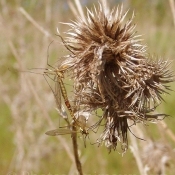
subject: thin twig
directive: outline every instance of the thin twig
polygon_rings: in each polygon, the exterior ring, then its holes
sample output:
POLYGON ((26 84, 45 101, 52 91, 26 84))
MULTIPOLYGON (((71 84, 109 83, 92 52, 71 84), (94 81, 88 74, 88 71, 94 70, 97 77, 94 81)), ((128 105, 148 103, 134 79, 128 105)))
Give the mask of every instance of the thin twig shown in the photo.
MULTIPOLYGON (((72 133, 72 141, 73 145, 74 155, 76 166, 79 173, 79 175, 83 175, 82 168, 78 153, 78 149, 77 138, 77 133, 75 132, 76 133, 72 133)), ((74 123, 73 122, 72 129, 74 131, 76 131, 76 127, 74 123)))
POLYGON ((75 2, 75 4, 79 13, 81 17, 82 20, 83 18, 84 22, 86 20, 84 14, 81 4, 79 0, 74 0, 75 2))

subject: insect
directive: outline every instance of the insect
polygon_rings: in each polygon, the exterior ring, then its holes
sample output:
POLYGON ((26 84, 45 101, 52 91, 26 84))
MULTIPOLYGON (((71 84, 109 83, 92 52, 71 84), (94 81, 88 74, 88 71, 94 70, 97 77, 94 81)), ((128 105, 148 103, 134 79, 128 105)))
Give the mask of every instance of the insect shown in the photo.
POLYGON ((54 75, 54 78, 53 79, 55 83, 55 90, 52 90, 55 98, 58 109, 61 110, 61 95, 62 95, 64 99, 65 104, 67 108, 68 109, 70 114, 74 121, 75 119, 75 117, 71 107, 70 103, 68 99, 67 92, 62 79, 64 78, 63 72, 59 71, 60 70, 55 68, 53 69, 47 69, 44 71, 44 75, 45 75, 49 77, 50 75, 54 75), (61 94, 60 93, 61 90, 61 94))
MULTIPOLYGON (((63 73, 58 69, 54 68, 55 69, 47 69, 44 71, 44 75, 48 76, 50 75, 54 75, 54 77, 53 79, 55 83, 55 90, 52 90, 54 95, 58 110, 61 111, 61 96, 62 95, 66 106, 73 120, 73 125, 80 128, 80 132, 83 134, 88 134, 86 129, 85 128, 85 121, 79 120, 76 118, 74 114, 68 98, 66 89, 64 85, 63 80, 62 80, 64 77, 63 73), (59 93, 61 92, 61 94, 59 93)), ((80 115, 79 118, 81 118, 80 115)))
POLYGON ((86 137, 89 135, 86 124, 87 122, 87 118, 85 117, 87 117, 85 113, 84 113, 81 115, 82 114, 78 115, 78 116, 75 122, 73 121, 72 125, 68 125, 70 126, 67 128, 61 128, 53 130, 48 131, 44 134, 46 134, 50 136, 56 136, 61 135, 72 134, 81 133, 83 135, 84 145, 86 148, 86 137))
POLYGON ((60 129, 50 130, 48 131, 44 134, 51 136, 65 135, 68 134, 77 133, 77 131, 73 131, 69 128, 58 128, 60 129))
POLYGON ((83 115, 79 115, 75 122, 73 120, 73 124, 71 125, 67 128, 61 128, 53 130, 48 131, 44 134, 46 134, 50 136, 65 135, 67 134, 80 133, 87 136, 89 134, 87 129, 86 122, 87 124, 87 120, 85 116, 83 115), (74 130, 72 129, 73 127, 74 125, 76 128, 77 129, 79 128, 79 130, 74 130))
POLYGON ((88 135, 89 134, 87 130, 84 129, 86 128, 83 128, 79 126, 78 125, 79 129, 80 130, 72 130, 72 128, 60 128, 52 130, 47 131, 45 134, 51 136, 66 135, 67 134, 80 133, 84 135, 88 135))
POLYGON ((59 112, 61 113, 62 111, 61 98, 61 94, 62 96, 65 104, 71 116, 73 121, 72 122, 72 126, 70 124, 68 120, 68 118, 65 118, 69 128, 67 128, 67 132, 66 129, 62 129, 60 128, 56 130, 52 130, 45 133, 48 135, 64 135, 62 134, 58 134, 61 133, 66 132, 66 134, 67 134, 69 129, 70 133, 72 132, 71 128, 73 126, 79 129, 82 134, 88 134, 86 127, 85 129, 86 121, 83 121, 79 115, 79 117, 75 117, 74 113, 71 106, 70 102, 68 98, 67 93, 65 86, 63 82, 64 75, 64 71, 65 71, 67 67, 65 65, 64 68, 56 68, 52 66, 48 63, 48 56, 47 59, 47 64, 50 69, 46 68, 44 71, 44 76, 54 95, 57 107, 59 112), (55 82, 55 89, 54 91, 48 82, 45 76, 49 77, 50 78, 55 82), (51 77, 51 76, 55 76, 52 78, 51 77))
MULTIPOLYGON (((65 86, 63 82, 64 77, 64 73, 68 67, 69 65, 70 67, 69 63, 66 64, 60 68, 52 67, 54 66, 50 65, 48 60, 49 56, 49 52, 47 52, 47 66, 50 68, 33 68, 36 69, 44 69, 44 72, 42 73, 38 73, 31 71, 20 71, 23 72, 28 72, 38 74, 42 74, 53 93, 55 98, 56 103, 58 112, 61 114, 68 124, 68 127, 70 128, 73 126, 74 126, 78 129, 79 127, 79 131, 83 134, 88 134, 87 130, 85 127, 83 122, 77 120, 72 109, 70 102, 68 98, 67 93, 65 86), (63 97, 64 101, 65 104, 71 116, 73 121, 71 122, 74 124, 70 124, 70 123, 66 114, 65 110, 63 110, 63 106, 61 102, 61 96, 63 97), (46 76, 53 80, 55 84, 55 89, 52 88, 47 79, 46 76)), ((75 132, 79 132, 77 131, 71 131, 71 129, 62 129, 58 129, 59 132, 57 135, 64 135, 62 134, 58 134, 61 133, 62 133, 67 130, 67 132, 69 131, 70 133, 75 132)), ((54 133, 54 131, 55 131, 56 134, 56 130, 55 130, 52 130, 45 133, 48 135, 55 135, 54 133)), ((48 51, 50 46, 53 42, 53 41, 49 44, 48 49, 48 51)))

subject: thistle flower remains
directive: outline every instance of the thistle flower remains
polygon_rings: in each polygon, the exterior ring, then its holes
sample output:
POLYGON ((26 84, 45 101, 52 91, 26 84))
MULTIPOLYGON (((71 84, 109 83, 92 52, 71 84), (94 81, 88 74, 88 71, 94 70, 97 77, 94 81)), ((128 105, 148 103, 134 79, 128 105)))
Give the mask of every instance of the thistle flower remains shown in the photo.
POLYGON ((80 18, 76 21, 71 23, 66 24, 72 29, 67 32, 68 37, 66 39, 62 39, 64 45, 71 53, 65 57, 65 60, 60 67, 68 67, 68 71, 72 71, 72 77, 74 80, 74 106, 76 106, 74 110, 76 112, 80 110, 92 113, 100 108, 103 112, 100 121, 92 126, 91 128, 98 127, 103 119, 105 123, 103 132, 100 136, 97 141, 100 145, 103 141, 110 152, 112 148, 115 150, 118 142, 120 142, 124 153, 127 149, 128 145, 127 136, 127 130, 129 129, 128 120, 132 120, 134 124, 151 120, 155 120, 167 116, 164 114, 157 114, 153 113, 162 100, 161 95, 169 90, 169 86, 165 85, 165 84, 173 81, 173 75, 169 68, 170 62, 159 59, 156 60, 149 56, 146 51, 146 46, 142 45, 142 40, 140 35, 136 35, 135 26, 132 22, 134 17, 134 12, 131 18, 127 22, 125 18, 128 12, 123 13, 123 6, 119 6, 111 10, 106 7, 104 8, 99 2, 98 9, 94 6, 93 10, 87 9, 87 16, 86 21, 80 18))

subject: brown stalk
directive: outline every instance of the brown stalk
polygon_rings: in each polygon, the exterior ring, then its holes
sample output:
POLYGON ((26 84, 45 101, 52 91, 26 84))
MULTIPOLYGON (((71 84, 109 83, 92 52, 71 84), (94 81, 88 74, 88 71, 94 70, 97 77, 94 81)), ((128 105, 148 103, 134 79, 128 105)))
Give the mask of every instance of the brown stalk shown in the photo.
MULTIPOLYGON (((73 145, 74 157, 77 169, 79 173, 79 175, 83 175, 82 168, 78 153, 78 149, 77 138, 77 133, 75 132, 73 133, 72 134, 72 141, 73 145)), ((73 122, 72 129, 74 131, 76 131, 76 127, 74 123, 73 122)))

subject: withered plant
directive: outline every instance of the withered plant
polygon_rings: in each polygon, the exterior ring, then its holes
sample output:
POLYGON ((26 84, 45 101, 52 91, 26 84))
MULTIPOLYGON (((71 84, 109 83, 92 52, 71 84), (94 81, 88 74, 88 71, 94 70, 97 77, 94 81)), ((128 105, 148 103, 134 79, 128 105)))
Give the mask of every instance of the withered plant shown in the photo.
POLYGON ((132 120, 134 125, 139 122, 143 122, 161 119, 167 116, 166 114, 158 114, 154 112, 163 99, 162 94, 167 93, 167 90, 170 90, 167 84, 173 81, 173 74, 169 69, 170 61, 165 61, 159 58, 155 59, 147 53, 146 46, 141 43, 141 35, 136 35, 135 28, 136 24, 133 24, 134 12, 130 20, 124 20, 128 12, 123 13, 123 6, 115 7, 111 10, 99 3, 97 8, 94 6, 93 10, 87 9, 87 14, 86 18, 78 18, 76 22, 66 23, 71 29, 67 32, 67 38, 63 39, 61 36, 63 43, 70 53, 65 56, 65 60, 60 67, 68 67, 67 70, 72 72, 72 77, 74 81, 74 100, 75 112, 80 111, 84 111, 92 113, 100 108, 103 112, 100 121, 88 129, 90 130, 99 127, 102 120, 105 120, 105 126, 103 132, 97 140, 99 144, 105 142, 106 147, 111 151, 111 148, 115 150, 118 142, 121 142, 121 147, 123 152, 127 151, 128 145, 127 132, 130 127, 128 124, 128 120, 132 120))

